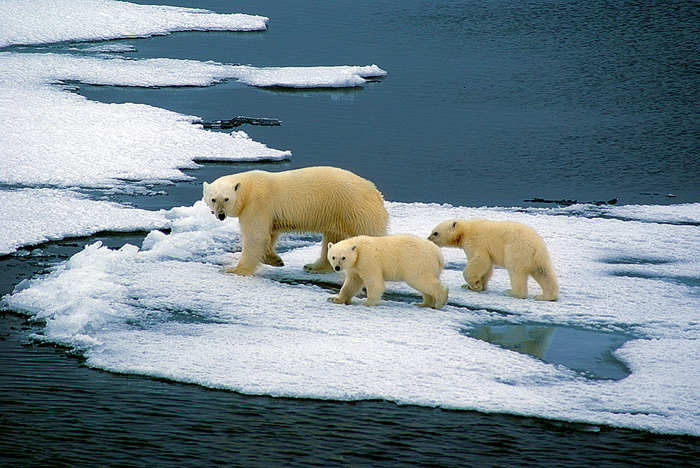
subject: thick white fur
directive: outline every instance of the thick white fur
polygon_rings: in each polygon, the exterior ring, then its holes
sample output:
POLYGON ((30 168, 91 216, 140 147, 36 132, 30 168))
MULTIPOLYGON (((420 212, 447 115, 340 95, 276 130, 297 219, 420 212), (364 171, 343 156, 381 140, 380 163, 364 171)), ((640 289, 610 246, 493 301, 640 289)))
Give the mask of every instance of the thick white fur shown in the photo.
POLYGON ((352 298, 365 286, 367 291, 367 299, 364 305, 370 306, 379 304, 383 293, 385 280, 405 282, 422 293, 423 301, 419 306, 441 309, 447 301, 448 289, 438 280, 444 264, 442 253, 438 247, 424 239, 411 235, 393 235, 381 237, 357 236, 328 246, 328 258, 335 271, 345 270, 346 278, 338 296, 329 298, 330 302, 350 304, 352 298))
POLYGON ((363 234, 380 236, 385 234, 388 216, 382 195, 372 183, 348 171, 331 167, 311 167, 274 173, 256 170, 222 177, 210 184, 203 183, 203 199, 217 217, 222 220, 228 216, 239 217, 243 248, 241 257, 236 267, 226 272, 251 276, 261 262, 275 266, 282 266, 284 261, 275 253, 275 245, 281 233, 290 231, 323 233, 322 254, 316 263, 307 265, 303 268, 308 272, 323 273, 332 271, 326 256, 328 243, 363 234))
POLYGON ((437 225, 430 234, 429 240, 442 247, 459 247, 465 251, 468 261, 463 273, 468 287, 475 291, 485 290, 494 265, 505 267, 508 271, 512 288, 505 294, 524 299, 528 291, 527 286, 528 276, 532 276, 542 289, 542 293, 534 299, 554 301, 558 298, 559 287, 544 240, 530 227, 520 223, 508 221, 495 221, 480 219, 471 220, 448 220, 437 225))

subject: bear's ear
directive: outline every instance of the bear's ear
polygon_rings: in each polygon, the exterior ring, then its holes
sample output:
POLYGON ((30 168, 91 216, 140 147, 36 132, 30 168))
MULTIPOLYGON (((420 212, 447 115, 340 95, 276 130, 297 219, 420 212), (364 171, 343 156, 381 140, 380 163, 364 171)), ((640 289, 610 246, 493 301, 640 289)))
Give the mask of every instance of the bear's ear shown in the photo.
POLYGON ((351 251, 355 251, 357 246, 356 244, 352 246, 351 251))
POLYGON ((234 187, 234 191, 237 191, 240 186, 241 183, 239 181, 234 187))
POLYGON ((210 185, 206 182, 204 182, 203 185, 203 192, 207 192, 206 191, 209 186, 210 185))
POLYGON ((455 221, 457 220, 453 221, 451 228, 454 229, 455 229, 457 225, 457 221, 455 221))
POLYGON ((333 245, 332 241, 331 243, 330 241, 327 246, 327 249, 330 250, 333 245))

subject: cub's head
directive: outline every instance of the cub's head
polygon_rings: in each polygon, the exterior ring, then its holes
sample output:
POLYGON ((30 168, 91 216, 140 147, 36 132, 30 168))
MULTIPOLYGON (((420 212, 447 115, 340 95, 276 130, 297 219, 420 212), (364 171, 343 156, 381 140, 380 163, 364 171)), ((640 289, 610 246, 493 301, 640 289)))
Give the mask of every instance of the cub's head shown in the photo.
POLYGON ((441 247, 452 246, 458 246, 461 242, 462 235, 458 227, 458 220, 448 220, 440 223, 432 230, 428 238, 432 242, 441 247))
POLYGON ((221 221, 225 220, 227 216, 232 214, 235 201, 240 186, 240 182, 236 182, 232 183, 224 178, 220 178, 210 184, 204 182, 203 187, 203 200, 211 210, 214 215, 221 221))
POLYGON ((347 241, 342 241, 335 244, 331 243, 328 244, 328 252, 327 257, 332 267, 336 271, 340 271, 354 266, 357 260, 357 244, 347 241))

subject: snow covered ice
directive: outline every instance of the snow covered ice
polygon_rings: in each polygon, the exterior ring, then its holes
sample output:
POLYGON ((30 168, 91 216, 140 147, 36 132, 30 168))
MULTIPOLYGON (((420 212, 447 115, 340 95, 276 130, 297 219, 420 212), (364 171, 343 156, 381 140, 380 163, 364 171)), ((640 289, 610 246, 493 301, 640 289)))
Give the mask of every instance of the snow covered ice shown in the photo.
POLYGON ((177 31, 215 30, 236 31, 253 31, 266 29, 268 19, 260 16, 237 14, 226 15, 218 14, 205 10, 152 5, 141 5, 125 2, 106 0, 4 0, 0 12, 0 46, 36 44, 70 41, 89 41, 133 37, 145 37, 155 35, 163 35, 177 31))
POLYGON ((532 301, 538 289, 532 281, 530 299, 520 300, 502 295, 509 286, 506 271, 496 270, 488 292, 480 294, 462 289, 463 251, 443 248, 447 266, 442 278, 451 291, 448 304, 441 312, 413 306, 420 300, 414 289, 392 282, 379 307, 343 306, 326 301, 343 283, 340 275, 309 275, 301 267, 318 256, 320 235, 286 235, 278 246, 285 268, 262 267, 257 277, 223 275, 222 267, 238 260, 240 241, 237 220, 217 221, 202 203, 153 213, 86 196, 84 188, 124 191, 144 184, 188 179, 181 169, 197 167, 197 160, 277 160, 291 158, 290 152, 269 148, 242 132, 212 133, 195 124, 198 118, 144 105, 96 103, 69 92, 70 82, 125 86, 209 86, 228 79, 259 87, 350 87, 386 73, 377 66, 267 68, 173 59, 130 60, 123 57, 126 47, 77 48, 66 53, 28 52, 18 45, 158 35, 177 30, 264 30, 268 19, 166 7, 147 7, 105 0, 9 0, 0 8, 0 46, 14 46, 0 53, 0 185, 0 256, 50 240, 105 231, 151 230, 142 245, 113 250, 95 243, 43 276, 22 282, 2 303, 46 325, 35 339, 80 348, 90 366, 106 370, 158 377, 252 394, 345 400, 382 399, 399 403, 517 414, 634 428, 664 433, 700 435, 700 205, 580 207, 538 209, 476 208, 388 202, 391 232, 427 236, 430 228, 443 219, 479 217, 520 221, 534 227, 547 242, 561 285, 561 299, 554 304, 532 301), (598 379, 469 337, 469 332, 485 325, 552 325, 628 335, 631 339, 614 353, 632 372, 622 380, 598 379), (103 22, 104 11, 118 20, 103 22), (34 13, 41 4, 42 19, 34 13))
POLYGON ((36 245, 52 240, 58 240, 71 236, 88 236, 102 231, 127 232, 162 228, 168 225, 163 211, 158 212, 134 209, 117 203, 92 200, 81 194, 71 191, 47 189, 23 189, 12 191, 0 191, 0 233, 0 256, 15 252, 23 247, 36 245))
POLYGON ((509 285, 506 271, 496 270, 489 291, 481 294, 461 289, 464 253, 457 249, 443 249, 447 265, 442 279, 451 291, 448 304, 442 312, 415 307, 420 297, 406 285, 392 282, 380 307, 340 306, 326 301, 342 284, 342 276, 303 274, 302 265, 318 255, 320 238, 291 234, 280 241, 285 268, 262 267, 258 277, 241 277, 222 274, 222 267, 236 261, 240 243, 237 220, 217 221, 201 201, 190 207, 176 208, 166 213, 172 233, 151 232, 140 247, 128 245, 116 252, 95 243, 45 277, 27 282, 4 301, 47 325, 36 338, 83 349, 89 365, 111 371, 147 375, 253 394, 346 400, 383 399, 399 403, 510 413, 671 433, 700 434, 699 345, 700 254, 695 247, 700 236, 700 212, 678 224, 654 222, 654 207, 646 207, 644 215, 629 220, 629 209, 609 208, 582 215, 568 209, 465 208, 436 205, 388 203, 392 233, 411 232, 425 237, 436 220, 478 216, 521 221, 535 227, 547 241, 562 286, 561 299, 553 304, 529 300, 520 300, 502 295, 509 285), (631 375, 619 381, 592 379, 575 371, 469 337, 465 330, 491 324, 545 324, 608 332, 623 332, 633 337, 614 354, 630 368, 631 375), (626 220, 616 219, 622 210, 626 220))

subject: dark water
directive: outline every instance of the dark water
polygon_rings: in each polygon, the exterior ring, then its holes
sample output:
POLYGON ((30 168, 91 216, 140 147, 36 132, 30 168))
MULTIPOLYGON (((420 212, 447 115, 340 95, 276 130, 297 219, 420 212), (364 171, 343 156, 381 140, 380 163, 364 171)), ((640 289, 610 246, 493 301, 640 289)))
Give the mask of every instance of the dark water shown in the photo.
MULTIPOLYGON (((80 86, 82 95, 107 102, 142 102, 211 120, 241 115, 281 119, 281 127, 240 127, 261 143, 294 152, 291 162, 265 165, 270 171, 320 164, 343 166, 375 181, 388 200, 442 202, 460 205, 520 205, 529 197, 594 200, 618 197, 622 203, 670 203, 700 201, 700 131, 698 127, 700 70, 697 2, 508 2, 355 1, 253 1, 242 4, 222 1, 153 2, 270 16, 269 30, 263 33, 187 33, 127 42, 136 46, 135 57, 171 57, 268 66, 377 64, 389 73, 386 79, 354 90, 285 92, 256 89, 231 82, 207 88, 138 89, 80 86)), ((90 369, 68 350, 30 344, 29 334, 37 330, 18 316, 0 316, 0 466, 263 466, 693 466, 700 458, 700 439, 503 415, 404 406, 378 401, 351 403, 254 397, 90 369)), ((27 255, 0 258, 0 294, 7 294, 20 281, 34 276, 98 239, 116 247, 127 241, 139 245, 141 237, 107 235, 46 244, 27 255)), ((216 165, 189 172, 199 180, 154 189, 159 196, 119 198, 149 210, 189 204, 200 197, 201 181, 254 167, 246 164, 216 165)))
POLYGON ((205 88, 125 89, 82 87, 81 94, 107 102, 142 102, 209 119, 224 119, 240 115, 280 119, 282 127, 241 127, 255 139, 275 148, 293 151, 292 167, 326 164, 344 167, 373 180, 389 201, 445 202, 465 206, 497 205, 518 206, 531 197, 593 201, 619 198, 620 202, 661 204, 700 201, 700 3, 687 1, 641 2, 605 1, 376 1, 351 1, 343 2, 250 1, 243 4, 222 1, 170 2, 228 12, 236 11, 269 16, 269 30, 262 33, 182 33, 146 40, 129 40, 139 51, 128 56, 187 58, 263 66, 378 65, 389 73, 384 80, 355 90, 282 92, 261 90, 234 83, 205 88))
POLYGON ((223 391, 212 391, 193 386, 97 371, 80 365, 80 360, 50 347, 22 344, 29 332, 37 330, 15 315, 0 316, 0 467, 139 467, 226 466, 235 467, 309 466, 382 467, 409 466, 440 467, 475 466, 483 467, 692 466, 700 456, 698 438, 654 435, 642 432, 519 417, 396 405, 381 401, 339 402, 243 396, 223 391))

